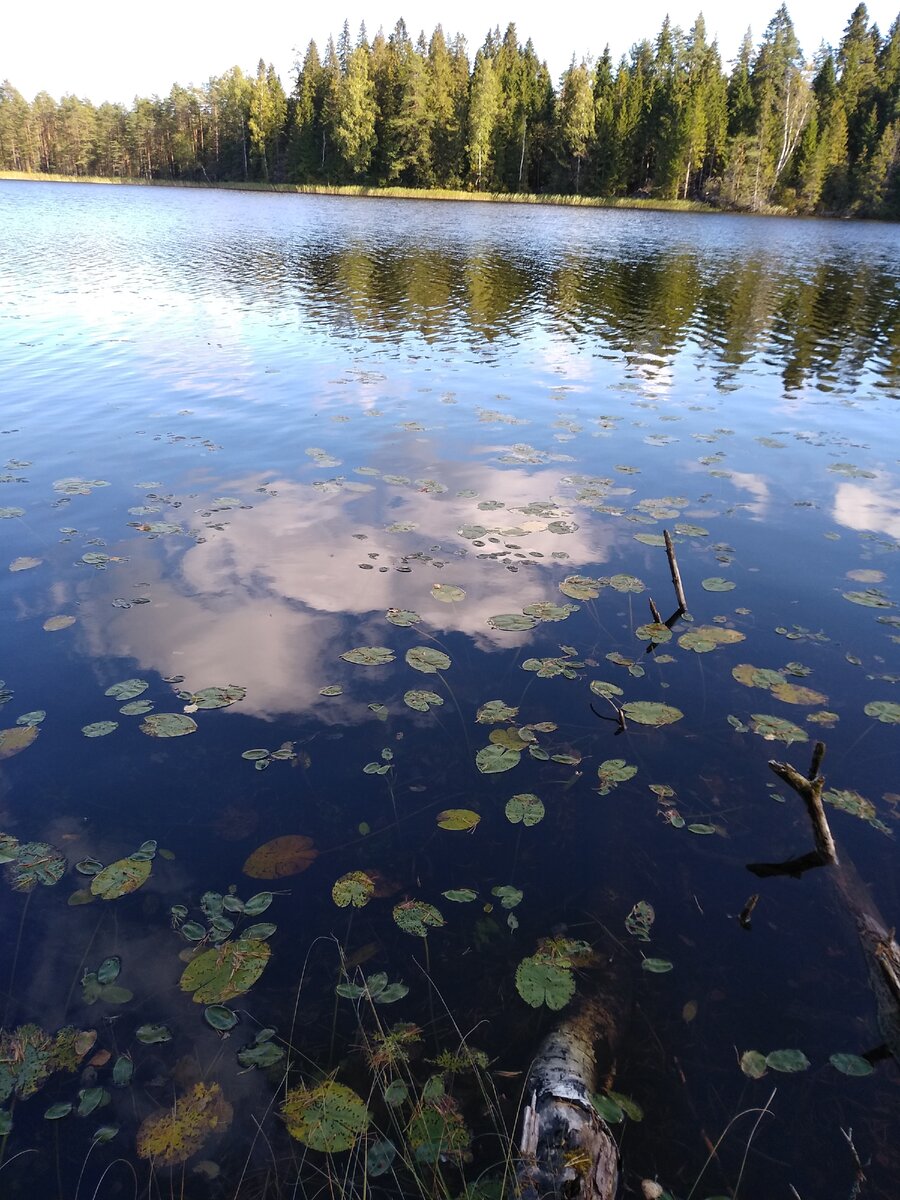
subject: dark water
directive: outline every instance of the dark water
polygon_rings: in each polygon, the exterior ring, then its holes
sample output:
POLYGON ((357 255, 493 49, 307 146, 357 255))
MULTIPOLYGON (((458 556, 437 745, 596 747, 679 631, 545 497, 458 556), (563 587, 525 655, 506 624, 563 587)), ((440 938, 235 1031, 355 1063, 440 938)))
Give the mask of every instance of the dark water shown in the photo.
POLYGON ((644 1119, 616 1125, 630 1195, 655 1178, 675 1197, 846 1197, 854 1182, 851 1131, 872 1198, 898 1194, 898 1067, 887 1057, 867 1077, 848 1077, 828 1062, 833 1053, 864 1055, 886 1039, 853 922, 827 870, 757 879, 745 864, 786 859, 812 849, 803 804, 766 766, 773 756, 807 770, 814 739, 825 739, 827 786, 866 798, 863 817, 828 807, 840 852, 889 926, 898 920, 898 654, 900 231, 890 226, 3 183, 0 187, 0 536, 3 728, 42 710, 38 736, 0 734, 0 830, 56 864, 56 884, 13 891, 16 845, 0 882, 0 976, 6 1079, 23 1054, 22 1024, 97 1032, 80 1064, 14 1101, 0 1180, 2 1195, 202 1197, 513 1194, 502 1173, 530 1060, 558 1016, 519 998, 515 969, 547 937, 583 939, 596 953, 576 961, 577 996, 590 995, 613 959, 626 1016, 613 1088, 640 1103, 644 1119), (191 945, 173 919, 210 925, 201 896, 276 894, 263 916, 236 916, 235 934, 260 921, 276 924, 262 977, 228 1002, 240 1023, 224 1038, 179 983, 191 945), (286 1087, 318 1085, 327 1073, 368 1102, 372 1125, 353 1150, 328 1155, 288 1138, 280 1112, 286 1087), (232 1111, 181 1166, 168 1167, 135 1152, 141 1122, 184 1105, 199 1081, 219 1086, 232 1111), (194 711, 191 736, 153 739, 106 689, 138 677, 153 713, 180 713, 199 690, 235 684, 246 696, 225 708, 194 711), (159 846, 144 885, 120 898, 81 905, 90 875, 153 839, 159 846), (291 834, 313 839, 309 869, 267 882, 242 871, 257 846, 291 834), (692 618, 652 652, 634 630, 675 607, 661 530, 673 531, 692 618), (475 768, 491 732, 537 724, 535 748, 499 774, 475 768), (661 701, 684 715, 660 728, 629 720, 623 733, 591 680, 616 684, 618 702, 661 701), (334 996, 343 956, 353 979, 381 972, 410 989, 390 1006, 334 996), (579 609, 520 632, 493 628, 489 618, 546 601, 579 609), (801 1049, 809 1068, 748 1078, 741 1054, 801 1049), (394 923, 396 904, 434 904, 446 922, 420 939, 394 923), (336 906, 331 885, 350 871, 367 871, 378 893, 360 908, 336 906), (285 1055, 269 1069, 242 1068, 236 1057, 265 1026, 285 1055), (81 979, 109 957, 120 958, 119 992, 90 1003, 81 979), (401 1022, 420 1028, 407 1065, 381 1047, 373 1038, 401 1022), (507 820, 507 800, 537 795, 546 815, 530 828, 507 820), (676 640, 701 624, 736 634, 701 654, 676 640), (649 943, 628 934, 624 919, 641 899, 656 910, 649 943), (415 646, 447 654, 451 665, 426 675, 404 661, 415 646), (487 1054, 487 1070, 437 1074, 467 1046, 487 1054), (617 758, 638 770, 601 796, 598 766, 617 758), (439 829, 438 813, 459 807, 481 816, 473 832, 439 829), (753 732, 754 714, 792 722, 789 745, 753 732), (583 601, 558 588, 571 575, 614 580, 583 601), (394 661, 357 666, 339 657, 355 647, 386 647, 394 661), (495 726, 475 719, 489 699, 519 710, 495 726), (433 692, 442 703, 421 714, 403 700, 410 688, 433 692), (398 1151, 387 1173, 366 1179, 385 1141, 398 1151), (172 1040, 144 1044, 136 1029, 165 1023, 172 1040), (410 1098, 390 1108, 383 1092, 402 1077, 410 1098), (566 673, 540 678, 534 659, 559 658, 566 673), (244 750, 287 750, 260 771, 244 750), (511 910, 491 890, 509 884, 523 893, 511 910), (751 688, 731 673, 782 672, 751 688), (116 1087, 113 1066, 130 1058, 132 1082, 116 1087), (386 620, 393 608, 422 618, 406 628, 386 620), (85 737, 83 726, 117 721, 106 736, 85 737), (642 956, 673 964, 664 974, 641 969, 642 956), (736 918, 756 892, 751 931, 736 918), (69 1101, 76 1111, 53 1121, 44 1112, 69 1101))

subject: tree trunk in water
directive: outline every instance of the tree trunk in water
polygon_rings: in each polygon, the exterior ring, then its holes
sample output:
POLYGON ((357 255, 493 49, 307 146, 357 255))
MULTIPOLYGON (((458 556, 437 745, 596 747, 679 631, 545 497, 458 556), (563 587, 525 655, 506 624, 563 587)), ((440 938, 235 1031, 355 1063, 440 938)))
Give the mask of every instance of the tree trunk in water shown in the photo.
POLYGON ((522 1200, 545 1200, 556 1197, 572 1200, 614 1200, 619 1178, 619 1151, 609 1127, 591 1103, 591 1097, 597 1090, 602 1065, 604 1079, 609 1075, 624 1023, 623 975, 610 970, 600 989, 581 1001, 575 1012, 546 1037, 533 1063, 526 1090, 528 1105, 524 1114, 520 1146, 521 1158, 518 1179, 522 1200))

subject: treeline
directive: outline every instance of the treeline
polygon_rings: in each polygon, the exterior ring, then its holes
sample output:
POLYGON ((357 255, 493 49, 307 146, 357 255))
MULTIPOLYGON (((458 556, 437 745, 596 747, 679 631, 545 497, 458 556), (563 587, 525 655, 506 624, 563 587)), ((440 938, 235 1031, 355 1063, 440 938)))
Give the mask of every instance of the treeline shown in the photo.
POLYGON ((596 62, 574 57, 556 87, 530 40, 520 46, 514 25, 490 32, 471 64, 463 37, 446 38, 441 27, 413 42, 402 19, 387 37, 380 30, 370 42, 364 25, 353 40, 346 22, 338 40, 329 39, 323 55, 311 40, 289 95, 273 68, 260 61, 254 76, 235 68, 195 89, 175 85, 167 97, 136 98, 131 108, 39 93, 30 104, 8 81, 0 85, 0 170, 172 180, 391 185, 492 191, 697 199, 734 209, 833 213, 900 218, 900 15, 883 37, 862 3, 853 11, 838 47, 821 46, 811 61, 802 54, 787 8, 781 5, 756 46, 748 32, 728 73, 715 43, 709 43, 702 15, 686 33, 666 20, 654 40, 641 40, 616 64, 607 50, 596 62))

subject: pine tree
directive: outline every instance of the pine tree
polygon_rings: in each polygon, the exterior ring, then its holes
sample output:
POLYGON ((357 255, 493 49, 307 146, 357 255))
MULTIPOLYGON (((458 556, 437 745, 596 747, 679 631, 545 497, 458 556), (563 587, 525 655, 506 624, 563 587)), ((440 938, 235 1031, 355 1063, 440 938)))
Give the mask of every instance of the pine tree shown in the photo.
POLYGON ((375 120, 376 116, 374 87, 369 72, 369 53, 361 46, 350 53, 346 76, 341 79, 338 94, 338 101, 332 134, 346 171, 353 177, 361 176, 368 168, 376 142, 375 133, 375 120))
POLYGON ((576 160, 575 193, 579 194, 581 167, 594 134, 595 122, 593 94, 589 72, 583 60, 577 67, 574 60, 562 77, 558 110, 558 124, 560 139, 568 154, 576 160))
POLYGON ((477 191, 481 189, 485 178, 490 171, 494 129, 500 109, 500 88, 492 58, 481 49, 477 55, 470 88, 467 150, 469 158, 469 171, 477 191))

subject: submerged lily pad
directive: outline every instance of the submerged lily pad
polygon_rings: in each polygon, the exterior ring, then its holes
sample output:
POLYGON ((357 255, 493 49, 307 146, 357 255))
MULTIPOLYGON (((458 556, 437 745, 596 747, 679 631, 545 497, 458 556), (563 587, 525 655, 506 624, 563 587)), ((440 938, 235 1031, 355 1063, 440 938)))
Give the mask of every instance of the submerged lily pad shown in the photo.
POLYGON ((352 664, 369 666, 378 665, 384 665, 394 661, 395 655, 389 648, 376 646, 374 647, 357 647, 341 654, 340 658, 352 664))
POLYGON ((189 735, 195 732, 198 728, 197 724, 190 716, 179 713, 155 713, 145 717, 140 726, 141 731, 149 736, 160 738, 171 738, 189 735))
POLYGON ((762 1077, 766 1074, 767 1068, 766 1056, 755 1050, 744 1051, 741 1057, 740 1063, 741 1069, 745 1075, 753 1079, 758 1079, 762 1077))
POLYGON ((276 879, 298 874, 308 869, 318 856, 318 852, 314 847, 313 839, 303 835, 286 835, 271 840, 257 848, 247 859, 242 867, 243 873, 253 878, 268 879, 276 879))
POLYGON ((281 1107, 281 1113, 290 1136, 316 1151, 335 1153, 351 1149, 369 1125, 370 1114, 363 1100, 351 1089, 329 1078, 311 1090, 301 1085, 289 1090, 281 1107))
POLYGON ((626 717, 640 724, 652 726, 660 726, 673 723, 683 718, 684 714, 678 709, 663 703, 646 701, 637 701, 624 704, 622 710, 626 717))
POLYGON ((405 659, 408 665, 423 673, 436 673, 441 670, 447 669, 451 664, 451 660, 448 655, 441 651, 428 647, 415 647, 408 650, 405 655, 405 659))
POLYGON ((19 557, 9 564, 9 571, 14 573, 32 569, 42 564, 43 560, 39 558, 31 557, 19 557))
POLYGON ((829 1056, 829 1061, 840 1073, 853 1077, 864 1077, 874 1073, 874 1068, 868 1060, 860 1056, 850 1053, 836 1053, 829 1056))

